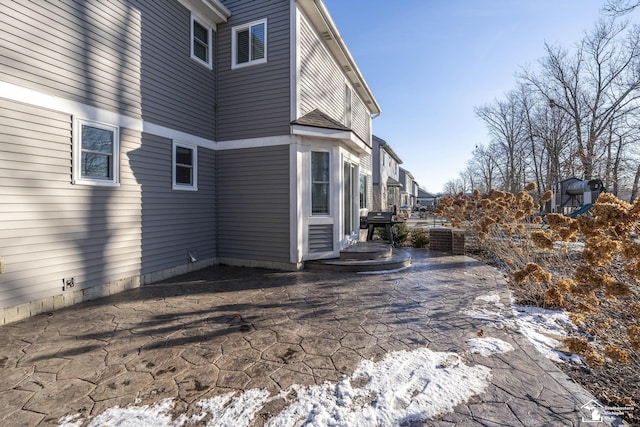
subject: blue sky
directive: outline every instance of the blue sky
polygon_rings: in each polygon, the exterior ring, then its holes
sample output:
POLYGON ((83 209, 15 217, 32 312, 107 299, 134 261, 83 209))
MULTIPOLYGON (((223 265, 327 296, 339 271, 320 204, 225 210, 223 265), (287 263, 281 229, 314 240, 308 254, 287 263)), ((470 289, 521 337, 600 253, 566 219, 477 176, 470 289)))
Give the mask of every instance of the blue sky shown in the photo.
POLYGON ((604 1, 583 0, 323 0, 357 64, 382 108, 382 114, 373 121, 373 132, 388 142, 403 161, 403 167, 411 172, 421 186, 429 191, 439 192, 446 181, 456 178, 464 168, 476 144, 490 142, 483 122, 475 117, 474 108, 491 102, 515 87, 515 74, 524 67, 535 66, 544 53, 544 42, 569 48, 575 45, 597 20, 604 1))

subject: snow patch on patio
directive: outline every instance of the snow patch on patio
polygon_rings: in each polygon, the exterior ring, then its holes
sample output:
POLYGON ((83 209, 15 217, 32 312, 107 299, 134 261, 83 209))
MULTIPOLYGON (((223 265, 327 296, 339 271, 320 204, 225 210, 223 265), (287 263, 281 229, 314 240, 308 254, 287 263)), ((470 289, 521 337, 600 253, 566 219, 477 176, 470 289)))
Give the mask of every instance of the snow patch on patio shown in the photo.
POLYGON ((569 318, 568 312, 557 310, 550 310, 537 307, 513 305, 514 320, 521 333, 526 336, 531 343, 546 357, 555 361, 566 361, 576 363, 581 363, 582 359, 577 355, 568 355, 555 349, 562 346, 561 340, 567 336, 567 331, 575 328, 569 318))
POLYGON ((475 338, 467 340, 466 342, 469 347, 471 352, 487 357, 496 354, 509 352, 514 350, 514 347, 509 343, 497 338, 489 337, 483 338, 475 338))
POLYGON ((464 311, 465 314, 473 318, 488 321, 490 326, 501 328, 505 327, 517 330, 527 338, 542 355, 554 361, 564 361, 581 364, 582 360, 578 355, 568 355, 556 349, 562 346, 561 340, 567 335, 567 331, 575 328, 569 318, 568 312, 559 310, 551 310, 535 307, 512 304, 510 312, 506 312, 497 294, 489 294, 476 297, 471 309, 464 311))
MULTIPOLYGON (((367 426, 393 426, 412 421, 428 420, 440 414, 452 411, 454 407, 481 393, 489 386, 491 377, 490 368, 481 365, 467 366, 456 353, 434 352, 425 348, 412 351, 401 351, 389 353, 380 362, 362 361, 349 378, 339 382, 306 387, 295 385, 275 396, 271 396, 264 390, 252 389, 238 395, 231 393, 203 400, 197 404, 203 412, 190 417, 183 415, 173 420, 169 414, 174 405, 173 399, 166 399, 154 405, 132 406, 125 408, 114 407, 91 419, 88 425, 94 427, 105 425, 123 427, 146 425, 181 427, 207 419, 207 426, 234 427, 249 426, 264 405, 274 400, 295 396, 282 411, 266 422, 267 427, 284 427, 302 425, 367 426)), ((75 414, 59 420, 59 426, 70 427, 79 427, 87 421, 75 414)))

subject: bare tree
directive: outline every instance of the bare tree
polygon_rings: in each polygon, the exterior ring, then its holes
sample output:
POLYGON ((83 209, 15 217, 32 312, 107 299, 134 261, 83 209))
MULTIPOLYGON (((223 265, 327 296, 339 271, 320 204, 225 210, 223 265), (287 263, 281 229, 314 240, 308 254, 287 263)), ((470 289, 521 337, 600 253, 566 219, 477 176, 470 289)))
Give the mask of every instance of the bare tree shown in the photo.
POLYGON ((639 163, 636 171, 632 187, 630 199, 630 202, 634 202, 634 200, 638 197, 638 193, 640 181, 640 163, 639 163))
POLYGON ((597 161, 602 153, 596 152, 599 141, 617 119, 636 110, 640 96, 640 74, 638 67, 640 60, 640 33, 636 27, 628 31, 625 25, 619 25, 611 20, 599 22, 591 33, 587 34, 572 56, 566 50, 546 45, 546 57, 541 61, 542 71, 539 75, 526 72, 521 76, 523 81, 536 88, 552 108, 557 108, 567 114, 572 120, 576 139, 577 156, 580 161, 582 172, 585 179, 592 179, 597 161))
POLYGON ((498 100, 491 104, 476 108, 476 115, 485 122, 494 143, 500 152, 494 154, 497 167, 503 179, 503 185, 505 190, 515 193, 521 190, 523 170, 522 164, 523 160, 523 148, 526 138, 523 112, 516 92, 511 92, 502 100, 498 100))
POLYGON ((467 169, 468 173, 473 173, 475 177, 474 184, 472 190, 478 189, 482 194, 494 188, 494 181, 496 174, 497 164, 490 149, 482 145, 476 145, 472 157, 467 164, 467 169))
POLYGON ((460 193, 464 193, 466 191, 464 183, 462 182, 460 178, 455 178, 457 179, 452 179, 446 182, 443 187, 443 194, 448 195, 455 195, 460 193))
POLYGON ((640 0, 608 0, 603 7, 603 11, 608 14, 614 17, 619 17, 630 13, 636 9, 640 4, 640 0))

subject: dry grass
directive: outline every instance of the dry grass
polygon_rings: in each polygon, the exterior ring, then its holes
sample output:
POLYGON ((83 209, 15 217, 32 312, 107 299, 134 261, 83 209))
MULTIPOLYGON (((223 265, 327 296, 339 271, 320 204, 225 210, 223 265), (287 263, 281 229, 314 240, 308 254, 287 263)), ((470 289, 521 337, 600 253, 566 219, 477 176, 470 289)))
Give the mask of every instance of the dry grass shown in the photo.
POLYGON ((640 243, 640 198, 632 206, 610 194, 602 194, 592 208, 591 215, 572 219, 560 214, 548 214, 543 218, 537 214, 539 204, 552 195, 546 192, 537 202, 530 192, 536 189, 530 185, 527 190, 515 195, 509 193, 494 191, 482 196, 476 192, 472 197, 461 195, 443 200, 438 213, 450 220, 453 226, 467 229, 471 250, 506 272, 512 279, 510 285, 517 303, 568 310, 579 332, 566 340, 565 344, 571 351, 583 356, 586 364, 581 366, 562 364, 561 368, 610 406, 634 406, 636 411, 625 414, 628 421, 640 423, 640 243))

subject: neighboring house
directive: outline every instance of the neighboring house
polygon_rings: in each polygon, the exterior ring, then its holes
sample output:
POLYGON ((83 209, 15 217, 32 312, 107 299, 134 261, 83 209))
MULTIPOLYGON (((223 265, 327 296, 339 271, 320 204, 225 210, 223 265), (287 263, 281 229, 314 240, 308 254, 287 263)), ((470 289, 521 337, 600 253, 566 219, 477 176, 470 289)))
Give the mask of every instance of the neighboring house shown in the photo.
POLYGON ((0 307, 7 322, 218 263, 297 270, 308 260, 338 256, 340 250, 358 238, 358 207, 371 202, 370 189, 359 189, 371 174, 371 120, 381 111, 321 0, 115 0, 70 2, 17 0, 3 3, 0 36, 0 121, 0 307))
POLYGON ((403 162, 385 140, 373 135, 372 162, 373 166, 372 170, 373 192, 373 209, 383 211, 392 211, 394 207, 398 208, 401 202, 400 197, 400 190, 402 186, 399 180, 399 166, 403 162))
POLYGON ((399 167, 399 181, 401 185, 400 192, 400 205, 403 209, 407 209, 411 210, 415 205, 417 194, 413 192, 417 185, 414 178, 412 173, 401 167, 399 167))
POLYGON ((418 208, 418 197, 420 188, 418 183, 417 181, 413 181, 412 186, 412 199, 413 201, 411 205, 413 210, 419 209, 418 208))
POLYGON ((434 209, 438 204, 439 196, 433 194, 426 191, 419 187, 418 192, 418 196, 416 202, 418 209, 425 209, 430 211, 434 209))

